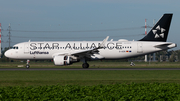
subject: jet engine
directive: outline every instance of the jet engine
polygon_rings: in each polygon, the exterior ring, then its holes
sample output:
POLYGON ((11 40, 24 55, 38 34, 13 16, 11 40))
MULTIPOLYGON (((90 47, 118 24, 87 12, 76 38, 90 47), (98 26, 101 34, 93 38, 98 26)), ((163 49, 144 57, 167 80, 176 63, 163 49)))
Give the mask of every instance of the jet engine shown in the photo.
POLYGON ((71 58, 68 56, 54 56, 53 60, 55 65, 63 66, 64 65, 68 65, 73 64, 71 62, 71 58))

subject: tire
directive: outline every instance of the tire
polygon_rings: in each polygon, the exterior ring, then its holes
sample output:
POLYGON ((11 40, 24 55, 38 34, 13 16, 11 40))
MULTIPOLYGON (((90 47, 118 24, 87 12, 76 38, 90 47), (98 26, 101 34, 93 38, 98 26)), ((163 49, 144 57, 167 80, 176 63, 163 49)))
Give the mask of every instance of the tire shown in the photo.
POLYGON ((28 70, 30 66, 28 65, 26 65, 26 67, 28 70))
POLYGON ((83 63, 82 66, 84 68, 88 68, 89 66, 89 64, 87 63, 83 63))

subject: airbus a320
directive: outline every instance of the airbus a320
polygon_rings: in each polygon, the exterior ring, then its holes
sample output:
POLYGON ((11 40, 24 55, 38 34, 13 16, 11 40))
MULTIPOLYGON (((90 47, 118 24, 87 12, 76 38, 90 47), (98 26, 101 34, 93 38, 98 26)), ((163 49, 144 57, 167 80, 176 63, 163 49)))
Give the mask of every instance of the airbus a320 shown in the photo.
POLYGON ((24 42, 14 45, 12 49, 10 49, 5 52, 5 56, 12 59, 18 59, 27 60, 27 63, 26 68, 30 67, 28 60, 48 59, 53 59, 54 65, 62 66, 65 65, 70 65, 76 62, 82 61, 83 62, 82 67, 87 69, 90 65, 86 62, 92 60, 114 59, 118 59, 127 58, 148 54, 169 49, 176 47, 176 44, 171 42, 166 42, 167 39, 170 26, 172 17, 173 14, 164 14, 160 19, 149 32, 145 37, 137 41, 130 41, 122 39, 121 39, 117 41, 108 41, 109 36, 108 36, 102 41, 51 41, 43 42, 45 41, 33 42, 24 42))

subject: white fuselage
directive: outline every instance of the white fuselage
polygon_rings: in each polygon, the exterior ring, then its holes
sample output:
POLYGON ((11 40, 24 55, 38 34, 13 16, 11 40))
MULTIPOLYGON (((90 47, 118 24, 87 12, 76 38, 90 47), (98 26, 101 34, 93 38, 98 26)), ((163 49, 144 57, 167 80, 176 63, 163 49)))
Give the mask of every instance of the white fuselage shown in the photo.
MULTIPOLYGON (((17 44, 12 47, 14 48, 7 51, 6 51, 5 55, 10 58, 17 59, 53 59, 53 55, 54 56, 61 54, 65 54, 71 56, 71 53, 77 53, 81 51, 88 50, 97 47, 101 44, 101 41, 54 41, 51 42, 25 42, 17 44)), ((104 48, 98 49, 98 54, 94 54, 90 56, 92 60, 93 59, 116 59, 127 58, 141 55, 151 53, 176 47, 176 45, 175 43, 167 42, 159 42, 139 41, 107 41, 104 48), (161 45, 161 47, 156 47, 159 45, 161 45)))
POLYGON ((173 14, 164 14, 160 19, 149 32, 146 36, 138 41, 129 41, 121 39, 122 40, 114 41, 108 41, 109 36, 108 36, 102 41, 65 41, 43 42, 25 42, 14 45, 13 48, 5 52, 5 56, 9 58, 18 59, 27 59, 27 62, 26 68, 29 68, 29 62, 28 60, 33 59, 53 59, 55 65, 69 65, 75 62, 83 61, 82 67, 87 69, 90 65, 86 62, 89 60, 106 59, 117 59, 128 58, 142 55, 156 52, 176 47, 176 43, 166 42, 172 17, 173 14))

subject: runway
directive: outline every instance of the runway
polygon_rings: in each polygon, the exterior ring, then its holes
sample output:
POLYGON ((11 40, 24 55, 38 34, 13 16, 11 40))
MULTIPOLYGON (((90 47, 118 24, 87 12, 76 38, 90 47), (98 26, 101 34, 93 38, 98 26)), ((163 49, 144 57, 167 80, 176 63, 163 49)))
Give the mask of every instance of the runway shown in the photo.
POLYGON ((50 70, 48 71, 52 70, 56 71, 71 70, 180 70, 180 68, 85 68, 87 69, 81 68, 28 68, 30 69, 22 68, 0 68, 0 71, 46 71, 50 70))

